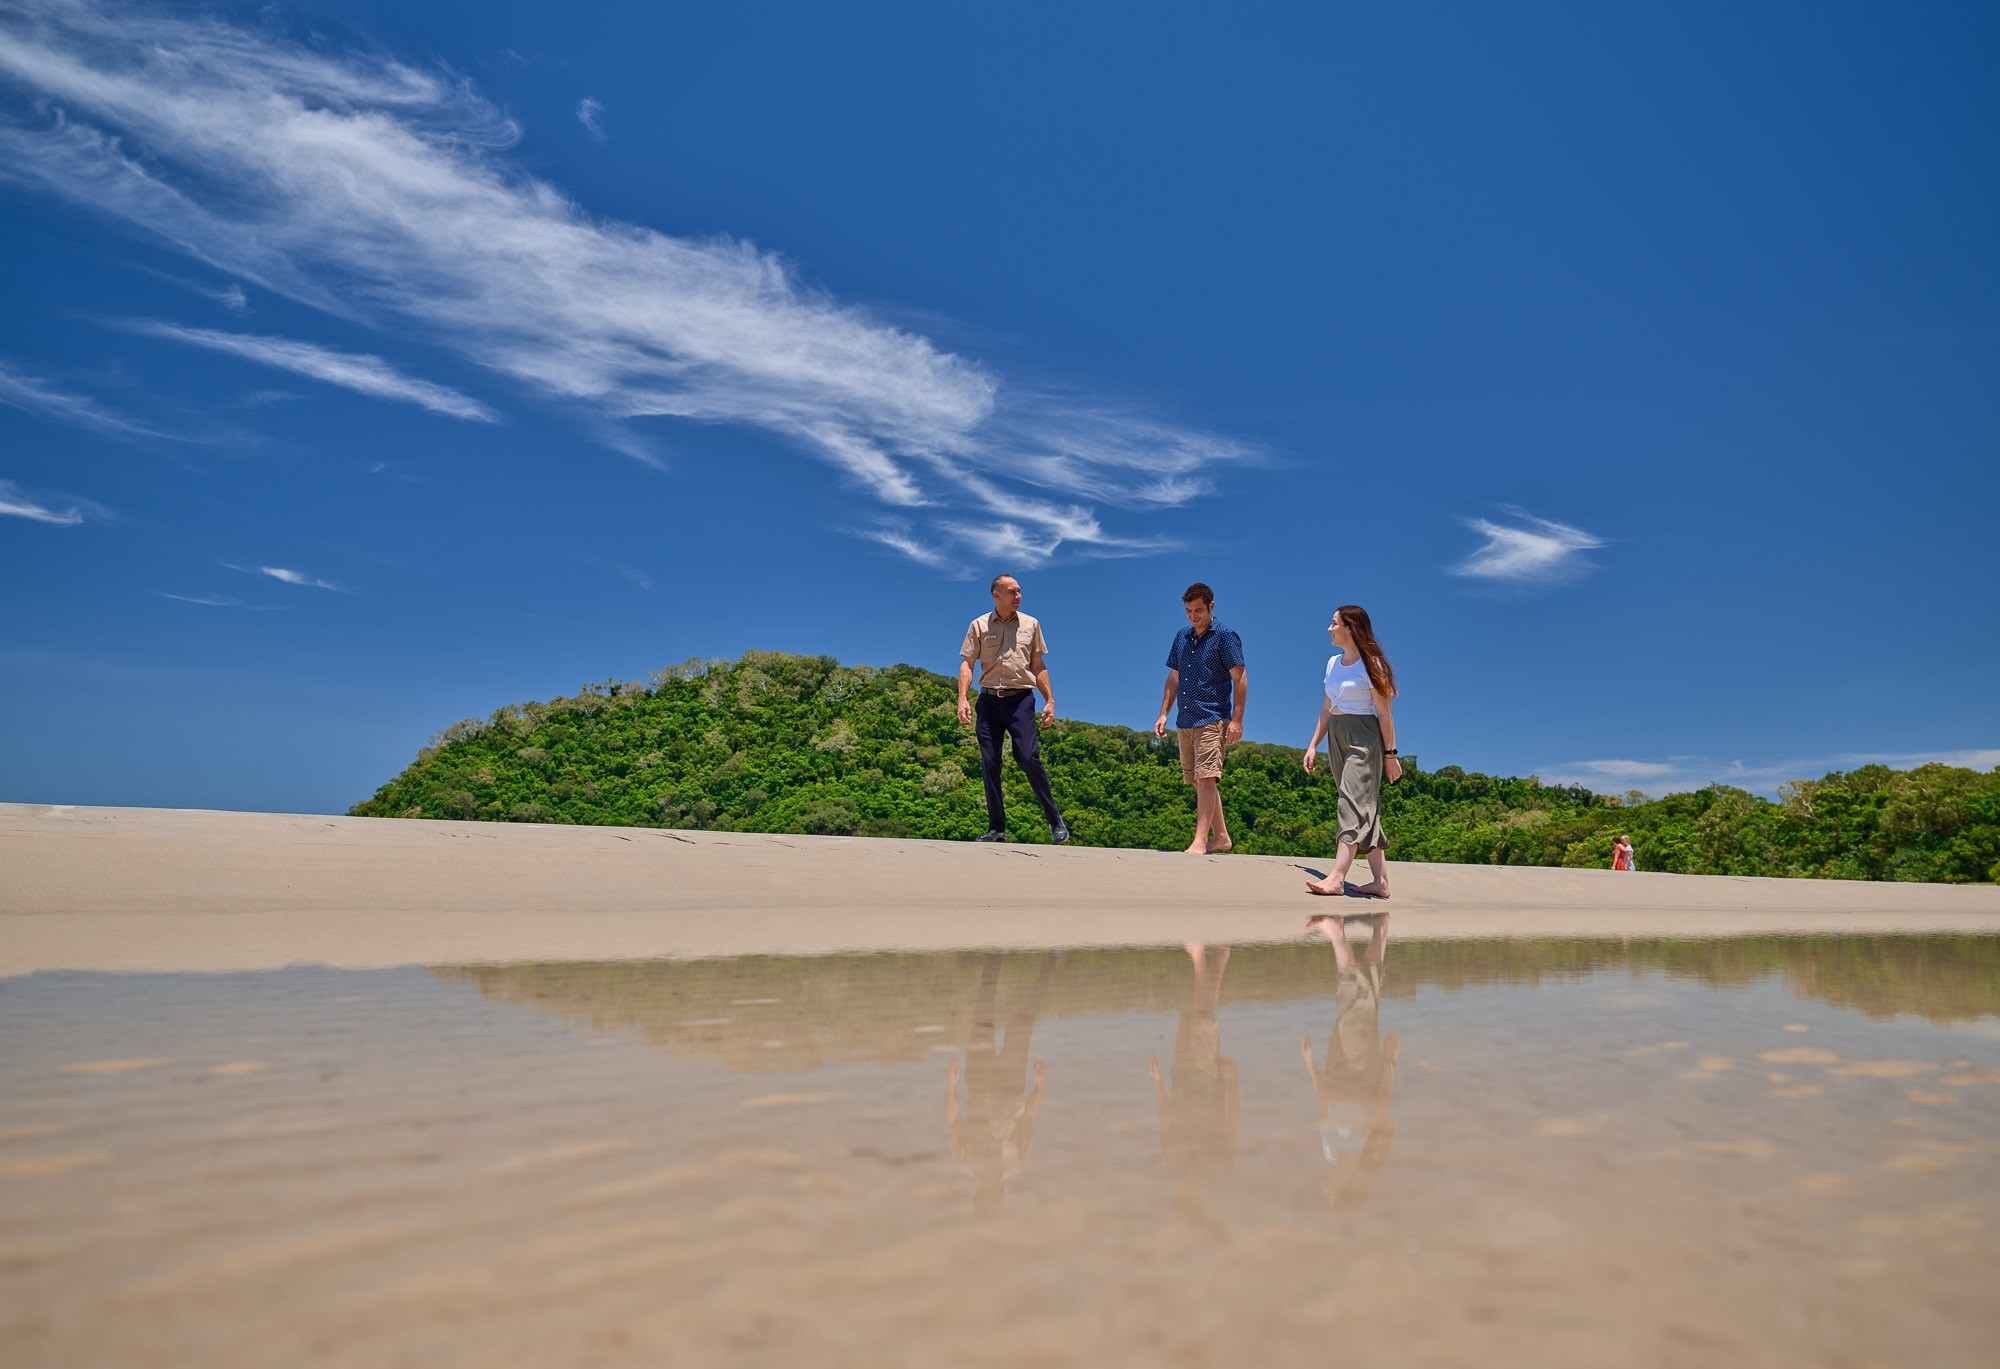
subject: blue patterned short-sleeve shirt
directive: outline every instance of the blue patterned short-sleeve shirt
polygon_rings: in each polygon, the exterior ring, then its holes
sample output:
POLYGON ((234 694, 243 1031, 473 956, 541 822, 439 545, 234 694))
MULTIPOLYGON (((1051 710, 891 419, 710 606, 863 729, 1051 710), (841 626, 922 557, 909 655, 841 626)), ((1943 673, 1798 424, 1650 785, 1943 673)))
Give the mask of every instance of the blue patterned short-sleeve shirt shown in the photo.
POLYGON ((1233 718, 1233 681, 1229 671, 1246 663, 1238 634, 1214 619, 1208 631, 1197 638, 1191 626, 1182 628, 1176 635, 1165 665, 1178 673, 1178 696, 1177 728, 1187 728, 1233 718))

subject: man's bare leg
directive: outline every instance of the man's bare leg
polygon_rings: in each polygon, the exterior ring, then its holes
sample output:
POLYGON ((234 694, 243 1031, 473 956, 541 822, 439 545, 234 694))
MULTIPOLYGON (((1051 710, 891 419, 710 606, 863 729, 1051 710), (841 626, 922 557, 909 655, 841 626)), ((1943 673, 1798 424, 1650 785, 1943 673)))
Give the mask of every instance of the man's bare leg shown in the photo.
POLYGON ((1206 854, 1208 849, 1209 831, 1211 823, 1211 813, 1208 796, 1215 786, 1213 781, 1195 779, 1194 784, 1197 801, 1197 819, 1194 834, 1189 846, 1183 852, 1189 854, 1206 854))
POLYGON ((1356 856, 1356 847, 1348 843, 1341 843, 1332 872, 1323 881, 1308 881, 1308 888, 1316 893, 1332 895, 1344 895, 1346 876, 1356 856))
POLYGON ((1209 853, 1225 852, 1232 848, 1233 842, 1228 832, 1219 790, 1219 780, 1203 781, 1210 806, 1210 821, 1211 835, 1206 848, 1209 853))

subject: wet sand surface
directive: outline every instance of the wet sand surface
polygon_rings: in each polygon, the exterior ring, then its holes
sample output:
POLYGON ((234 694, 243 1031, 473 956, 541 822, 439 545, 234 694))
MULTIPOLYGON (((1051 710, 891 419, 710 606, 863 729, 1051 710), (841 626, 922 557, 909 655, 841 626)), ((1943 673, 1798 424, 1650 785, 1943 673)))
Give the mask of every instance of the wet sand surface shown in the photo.
POLYGON ((9 1365, 1166 1364, 1989 1365, 2000 1327, 1992 1280, 2000 1250, 2000 939, 1991 934, 1427 939, 1406 934, 1400 913, 1387 933, 1357 919, 1270 944, 506 963, 193 974, 40 971, 0 983, 0 1355, 9 1365))
MULTIPOLYGON (((1314 905, 1303 888, 1326 864, 1297 858, 739 833, 0 804, 0 976, 43 970, 184 971, 276 969, 299 961, 353 968, 474 961, 571 960, 974 946, 1027 948, 1289 938, 1314 905)), ((1392 863, 1393 905, 1405 934, 1430 938, 1511 935, 1739 935, 1750 932, 2000 931, 2000 888, 1392 863)))

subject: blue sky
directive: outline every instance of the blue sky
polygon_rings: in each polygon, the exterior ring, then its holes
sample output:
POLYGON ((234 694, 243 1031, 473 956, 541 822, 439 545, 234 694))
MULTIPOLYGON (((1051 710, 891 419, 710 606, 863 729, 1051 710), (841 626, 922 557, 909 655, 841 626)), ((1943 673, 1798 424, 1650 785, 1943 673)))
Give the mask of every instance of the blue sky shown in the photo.
POLYGON ((1366 604, 1404 680, 1398 739, 1425 763, 1662 791, 1723 778, 1758 790, 1870 758, 1998 764, 1995 504, 2000 502, 2000 10, 1982 4, 1075 6, 436 3, 177 7, 0 0, 0 800, 344 811, 455 719, 685 660, 766 648, 945 670, 993 572, 1014 572, 1046 629, 1063 714, 1148 727, 1183 586, 1206 579, 1251 660, 1250 737, 1299 745, 1311 734, 1330 608, 1366 604))

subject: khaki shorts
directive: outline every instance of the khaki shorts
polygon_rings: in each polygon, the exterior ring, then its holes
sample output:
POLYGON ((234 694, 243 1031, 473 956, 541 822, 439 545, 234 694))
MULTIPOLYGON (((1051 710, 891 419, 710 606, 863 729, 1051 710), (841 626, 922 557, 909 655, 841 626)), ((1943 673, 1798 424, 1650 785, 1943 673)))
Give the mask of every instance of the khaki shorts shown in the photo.
POLYGON ((1179 752, 1184 780, 1191 785, 1198 779, 1218 779, 1223 772, 1227 720, 1178 729, 1179 752))

